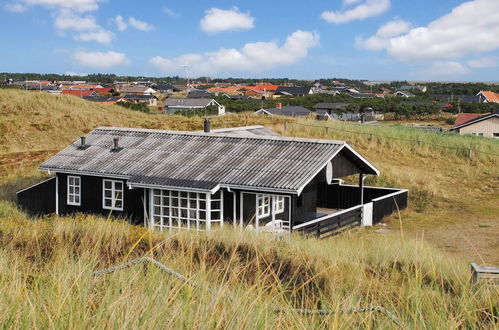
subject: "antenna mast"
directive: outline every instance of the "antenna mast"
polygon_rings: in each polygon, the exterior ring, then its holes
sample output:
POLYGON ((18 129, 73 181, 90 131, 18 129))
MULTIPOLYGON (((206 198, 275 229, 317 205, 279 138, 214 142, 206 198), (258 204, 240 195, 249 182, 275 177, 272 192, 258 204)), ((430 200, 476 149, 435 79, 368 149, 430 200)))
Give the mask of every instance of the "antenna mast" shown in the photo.
POLYGON ((187 80, 187 85, 191 84, 190 83, 188 75, 188 65, 189 67, 188 63, 185 64, 181 66, 184 68, 185 77, 187 80))

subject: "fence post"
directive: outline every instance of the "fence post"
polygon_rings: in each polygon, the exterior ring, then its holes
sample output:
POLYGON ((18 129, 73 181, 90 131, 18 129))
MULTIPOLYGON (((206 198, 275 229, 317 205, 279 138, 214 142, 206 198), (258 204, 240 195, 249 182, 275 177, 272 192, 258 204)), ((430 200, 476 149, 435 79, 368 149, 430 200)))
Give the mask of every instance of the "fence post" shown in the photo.
POLYGON ((288 125, 287 119, 284 123, 284 130, 287 131, 288 125))
POLYGON ((473 149, 468 149, 467 153, 467 157, 470 159, 473 158, 473 149))
POLYGON ((421 141, 419 140, 417 141, 418 147, 421 147, 421 141))

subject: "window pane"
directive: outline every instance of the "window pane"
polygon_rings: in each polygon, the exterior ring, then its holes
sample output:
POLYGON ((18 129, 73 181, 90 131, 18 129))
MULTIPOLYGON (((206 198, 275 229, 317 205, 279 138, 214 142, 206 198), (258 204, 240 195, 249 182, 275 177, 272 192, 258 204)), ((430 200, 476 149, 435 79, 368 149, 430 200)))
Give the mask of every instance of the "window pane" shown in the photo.
POLYGON ((73 186, 69 186, 68 190, 69 194, 74 194, 74 187, 73 186))
POLYGON ((196 195, 198 194, 195 193, 189 193, 189 198, 194 199, 196 199, 196 195))
POLYGON ((169 197, 164 197, 163 196, 162 201, 163 206, 168 206, 169 204, 169 197))
POLYGON ((221 203, 217 201, 213 202, 212 203, 212 209, 220 209, 221 203))
POLYGON ((153 204, 158 205, 160 204, 160 200, 161 200, 159 196, 154 196, 153 200, 153 204))
POLYGON ((171 205, 177 207, 178 207, 178 198, 173 198, 171 201, 171 205))
POLYGON ((122 193, 121 191, 117 191, 115 194, 116 198, 117 199, 121 200, 123 197, 122 198, 122 193))
POLYGON ((189 218, 192 219, 196 219, 196 211, 194 210, 190 210, 189 213, 189 218))
POLYGON ((154 208, 153 206, 153 211, 154 215, 160 215, 161 213, 161 208, 159 206, 155 206, 154 208))
POLYGON ((217 212, 212 212, 211 215, 211 220, 216 220, 220 219, 220 212, 216 211, 217 212))
POLYGON ((77 196, 76 195, 75 200, 74 202, 78 204, 80 203, 80 198, 81 197, 77 196))
POLYGON ((206 202, 204 201, 199 201, 199 206, 197 207, 201 210, 205 210, 206 208, 206 202))
POLYGON ((204 211, 199 211, 199 219, 201 220, 205 220, 206 218, 206 212, 204 211))
POLYGON ((182 192, 181 191, 180 196, 185 198, 185 196, 186 198, 188 193, 187 192, 182 192))
POLYGON ((112 182, 107 180, 105 180, 104 187, 107 189, 111 189, 112 187, 112 182))
POLYGON ((121 200, 119 200, 115 202, 115 207, 118 208, 122 208, 122 204, 123 205, 121 200))
POLYGON ((116 181, 114 182, 115 184, 115 189, 118 190, 123 190, 123 183, 120 181, 116 181))
POLYGON ((187 199, 183 199, 182 197, 181 202, 181 207, 187 207, 187 199))
POLYGON ((80 183, 80 178, 78 177, 73 179, 75 180, 75 185, 78 185, 79 187, 80 183))
POLYGON ((78 194, 79 196, 80 192, 80 188, 78 187, 76 187, 74 188, 75 194, 78 194))
POLYGON ((111 199, 105 199, 105 205, 106 207, 110 207, 112 206, 112 202, 111 199))

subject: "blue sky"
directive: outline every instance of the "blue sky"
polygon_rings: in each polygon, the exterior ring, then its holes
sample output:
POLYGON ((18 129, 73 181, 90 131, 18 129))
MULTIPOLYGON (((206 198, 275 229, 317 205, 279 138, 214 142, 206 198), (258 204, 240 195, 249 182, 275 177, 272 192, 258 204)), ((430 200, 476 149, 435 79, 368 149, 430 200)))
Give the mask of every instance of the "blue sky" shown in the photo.
POLYGON ((403 79, 412 80, 446 80, 499 81, 499 0, 441 1, 364 0, 308 1, 256 1, 249 2, 219 1, 215 4, 197 0, 172 1, 84 0, 0 0, 0 41, 3 46, 0 55, 0 71, 14 72, 73 73, 81 74, 98 72, 148 76, 185 75, 183 65, 188 65, 187 74, 192 77, 203 75, 215 77, 283 77, 309 79, 332 77, 379 80, 403 79))

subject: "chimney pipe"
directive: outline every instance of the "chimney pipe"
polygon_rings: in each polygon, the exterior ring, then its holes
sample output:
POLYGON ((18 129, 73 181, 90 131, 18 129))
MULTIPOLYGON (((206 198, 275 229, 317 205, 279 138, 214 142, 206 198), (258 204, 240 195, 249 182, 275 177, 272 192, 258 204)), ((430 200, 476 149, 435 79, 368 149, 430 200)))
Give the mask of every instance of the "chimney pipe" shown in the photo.
POLYGON ((119 138, 113 138, 114 143, 114 147, 113 150, 118 150, 119 148, 119 138))
POLYGON ((276 109, 282 109, 282 103, 278 102, 280 103, 276 103, 275 106, 276 109))
POLYGON ((81 137, 80 138, 80 142, 81 140, 80 147, 81 148, 85 148, 86 146, 85 139, 87 139, 83 136, 81 137))
POLYGON ((205 133, 209 133, 210 131, 210 122, 209 120, 205 118, 204 123, 204 131, 205 133))

